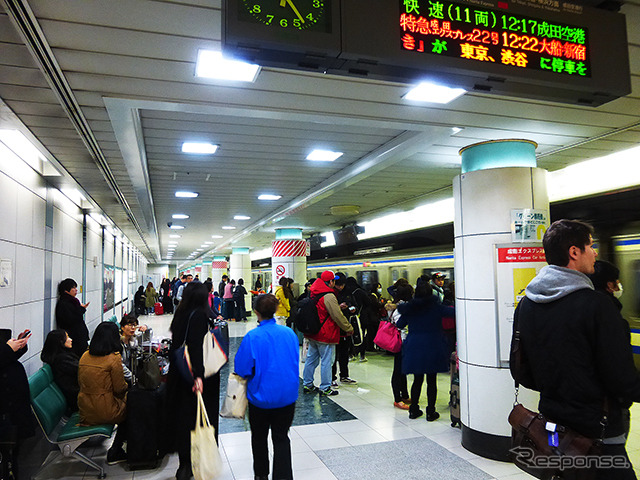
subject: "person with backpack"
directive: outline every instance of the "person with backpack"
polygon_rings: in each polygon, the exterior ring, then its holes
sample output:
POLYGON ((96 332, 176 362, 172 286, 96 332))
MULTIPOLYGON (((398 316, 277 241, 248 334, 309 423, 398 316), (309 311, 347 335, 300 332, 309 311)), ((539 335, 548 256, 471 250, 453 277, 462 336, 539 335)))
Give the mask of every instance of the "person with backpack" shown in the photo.
MULTIPOLYGON (((303 374, 303 393, 311 393, 319 391, 321 395, 330 396, 338 395, 339 391, 331 389, 332 367, 335 356, 335 348, 339 342, 341 329, 348 334, 353 334, 353 328, 342 313, 334 292, 335 282, 335 274, 328 269, 313 283, 310 289, 310 299, 315 305, 320 328, 316 333, 305 333, 309 343, 303 374), (321 367, 321 379, 320 386, 316 387, 313 383, 315 371, 319 363, 321 367)), ((304 333, 307 329, 300 328, 299 316, 296 315, 296 326, 304 333)), ((306 311, 301 302, 299 311, 306 311)))

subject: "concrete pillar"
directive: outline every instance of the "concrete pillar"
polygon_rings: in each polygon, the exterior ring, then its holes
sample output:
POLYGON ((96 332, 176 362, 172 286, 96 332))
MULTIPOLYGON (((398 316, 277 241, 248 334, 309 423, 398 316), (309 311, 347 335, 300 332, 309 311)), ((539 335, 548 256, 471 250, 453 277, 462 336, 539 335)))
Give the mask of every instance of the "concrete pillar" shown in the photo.
MULTIPOLYGON (((545 170, 536 168, 535 143, 527 140, 502 140, 478 143, 462 149, 462 174, 454 179, 455 218, 454 222, 457 349, 459 355, 462 446, 483 457, 506 461, 510 444, 511 428, 507 420, 514 401, 514 384, 509 371, 509 350, 515 305, 528 281, 522 275, 535 276, 535 271, 545 265, 543 252, 540 260, 542 236, 550 219, 545 170), (533 219, 525 228, 530 234, 533 221, 543 224, 530 235, 523 235, 522 223, 515 219, 524 217, 533 219), (504 253, 535 252, 532 256, 514 254, 511 263, 504 263, 504 253)), ((519 400, 533 407, 537 406, 534 392, 521 392, 519 400)))
POLYGON ((306 258, 308 254, 307 242, 302 239, 302 230, 298 229, 276 229, 276 240, 272 242, 272 292, 276 289, 279 284, 280 278, 285 277, 293 278, 294 282, 293 288, 299 290, 299 286, 305 284, 307 279, 307 265, 306 258))
MULTIPOLYGON (((251 288, 251 262, 249 252, 249 248, 241 247, 233 247, 231 256, 230 257, 230 264, 229 272, 230 279, 236 280, 236 286, 238 281, 241 277, 243 279, 245 288, 248 292, 251 288)), ((251 294, 247 294, 245 297, 245 310, 250 312, 252 311, 251 304, 251 294)))

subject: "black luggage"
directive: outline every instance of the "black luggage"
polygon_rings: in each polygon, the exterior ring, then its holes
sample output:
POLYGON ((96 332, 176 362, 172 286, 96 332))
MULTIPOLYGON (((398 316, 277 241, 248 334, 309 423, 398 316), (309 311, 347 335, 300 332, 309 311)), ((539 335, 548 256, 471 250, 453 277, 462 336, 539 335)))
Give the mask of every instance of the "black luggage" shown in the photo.
POLYGON ((451 379, 450 394, 450 398, 449 405, 450 409, 451 427, 461 427, 460 411, 459 374, 457 352, 454 351, 451 355, 450 360, 450 375, 451 379))
POLYGON ((164 407, 164 384, 153 390, 145 390, 135 386, 129 392, 127 398, 127 418, 126 422, 127 434, 127 463, 132 470, 143 469, 156 469, 161 461, 159 440, 165 436, 161 430, 164 407))

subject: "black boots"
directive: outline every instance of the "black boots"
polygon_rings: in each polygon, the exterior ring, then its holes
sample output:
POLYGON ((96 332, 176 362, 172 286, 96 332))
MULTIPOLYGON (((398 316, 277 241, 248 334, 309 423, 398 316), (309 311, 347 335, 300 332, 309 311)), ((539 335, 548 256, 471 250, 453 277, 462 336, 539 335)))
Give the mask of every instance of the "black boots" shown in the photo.
POLYGON ((427 411, 426 419, 429 423, 436 420, 440 417, 439 413, 435 411, 435 407, 430 407, 428 406, 426 411, 427 411))

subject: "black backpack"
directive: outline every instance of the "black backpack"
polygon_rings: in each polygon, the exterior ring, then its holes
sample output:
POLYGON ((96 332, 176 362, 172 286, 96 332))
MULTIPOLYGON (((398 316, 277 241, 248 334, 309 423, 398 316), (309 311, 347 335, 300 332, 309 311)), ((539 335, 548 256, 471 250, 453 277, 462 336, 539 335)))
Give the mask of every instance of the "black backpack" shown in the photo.
POLYGON ((318 301, 325 295, 332 292, 325 292, 318 296, 311 296, 304 298, 298 302, 298 307, 293 319, 293 322, 297 330, 302 333, 308 335, 314 335, 318 333, 322 326, 319 318, 317 306, 318 301))

